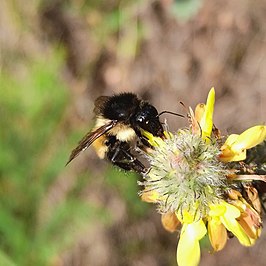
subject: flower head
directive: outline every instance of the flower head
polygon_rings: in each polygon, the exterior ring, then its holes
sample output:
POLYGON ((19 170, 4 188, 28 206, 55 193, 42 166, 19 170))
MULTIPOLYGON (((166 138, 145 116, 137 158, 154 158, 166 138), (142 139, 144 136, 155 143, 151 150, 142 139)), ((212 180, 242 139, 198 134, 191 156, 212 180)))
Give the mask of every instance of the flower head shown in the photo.
POLYGON ((179 266, 188 265, 198 265, 200 257, 200 248, 199 241, 207 234, 214 251, 222 250, 227 241, 227 232, 232 232, 243 246, 250 246, 254 244, 261 232, 260 203, 245 195, 256 195, 256 188, 249 186, 254 193, 248 194, 243 183, 244 176, 240 176, 236 170, 231 168, 228 162, 244 160, 246 156, 246 150, 251 148, 262 142, 266 137, 266 126, 255 126, 238 135, 230 135, 224 143, 213 125, 213 114, 215 98, 215 92, 213 88, 209 92, 206 104, 198 104, 194 112, 190 107, 189 114, 190 127, 179 129, 176 133, 165 132, 165 139, 155 137, 147 132, 142 132, 154 148, 152 152, 147 154, 150 165, 150 170, 144 177, 143 185, 145 189, 141 192, 142 200, 157 203, 159 211, 162 215, 162 223, 169 232, 174 232, 180 223, 182 227, 177 250, 177 261, 179 266))
POLYGON ((157 199, 159 206, 160 213, 172 212, 183 213, 183 210, 188 210, 195 217, 203 217, 209 211, 208 202, 217 202, 217 195, 222 195, 224 193, 226 176, 229 173, 218 159, 220 151, 217 145, 209 145, 199 136, 194 134, 188 129, 182 129, 175 134, 164 140, 164 144, 159 146, 155 147, 153 153, 150 154, 149 159, 151 167, 149 172, 145 179, 144 183, 146 190, 153 191, 153 196, 157 194, 157 199))

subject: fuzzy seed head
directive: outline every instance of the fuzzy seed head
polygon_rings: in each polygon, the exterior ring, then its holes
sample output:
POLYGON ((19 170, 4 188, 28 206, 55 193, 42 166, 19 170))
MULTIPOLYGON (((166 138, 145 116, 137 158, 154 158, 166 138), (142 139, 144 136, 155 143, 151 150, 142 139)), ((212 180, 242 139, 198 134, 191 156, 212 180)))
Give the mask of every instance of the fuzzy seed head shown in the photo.
POLYGON ((151 167, 142 184, 148 189, 158 194, 159 211, 163 213, 172 212, 178 212, 182 214, 183 211, 189 212, 195 219, 199 219, 205 216, 209 210, 209 204, 218 202, 222 197, 227 186, 226 181, 226 176, 228 172, 223 165, 218 159, 219 149, 217 145, 213 143, 207 143, 199 136, 194 134, 188 129, 183 129, 165 140, 165 145, 161 145, 155 149, 152 153, 147 155, 151 167))

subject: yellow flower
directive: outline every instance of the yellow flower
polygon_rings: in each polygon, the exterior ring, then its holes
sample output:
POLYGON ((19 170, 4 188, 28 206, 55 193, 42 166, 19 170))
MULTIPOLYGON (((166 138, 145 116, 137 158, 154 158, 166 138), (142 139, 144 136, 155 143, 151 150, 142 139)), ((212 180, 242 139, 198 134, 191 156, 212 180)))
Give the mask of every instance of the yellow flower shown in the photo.
POLYGON ((179 266, 197 266, 200 260, 200 249, 199 240, 200 240, 204 237, 207 232, 206 226, 205 225, 201 218, 200 220, 191 223, 187 223, 183 224, 178 245, 177 248, 177 262, 179 266))
MULTIPOLYGON (((200 259, 200 247, 199 242, 207 233, 214 251, 222 250, 227 242, 227 234, 229 230, 239 241, 243 246, 252 246, 260 235, 262 226, 260 214, 260 204, 256 189, 251 185, 245 185, 244 175, 239 175, 237 171, 227 162, 243 160, 246 158, 246 150, 252 148, 266 139, 266 126, 262 125, 253 127, 238 135, 234 134, 229 136, 224 144, 220 144, 222 140, 213 125, 213 114, 215 99, 215 92, 213 87, 208 94, 206 104, 198 104, 194 113, 190 107, 188 113, 190 124, 188 128, 179 129, 176 133, 165 132, 163 138, 155 137, 146 131, 142 132, 153 148, 146 154, 151 167, 144 177, 141 183, 144 187, 141 196, 144 201, 158 204, 158 210, 162 213, 161 221, 166 230, 173 232, 182 224, 181 232, 177 249, 177 262, 179 266, 197 266, 200 259), (233 190, 235 183, 242 184, 242 190, 233 190)), ((255 174, 247 176, 249 181, 255 178, 255 174)))
POLYGON ((250 128, 245 131, 241 134, 240 135, 234 134, 230 135, 227 139, 223 146, 221 147, 221 151, 220 160, 224 162, 237 161, 244 160, 246 157, 246 150, 256 146, 266 139, 266 126, 262 125, 258 125, 250 128))
MULTIPOLYGON (((209 220, 209 227, 211 234, 209 234, 210 240, 213 245, 214 250, 219 250, 223 248, 223 244, 217 245, 217 239, 216 230, 224 230, 220 228, 221 224, 229 231, 233 233, 238 239, 241 244, 245 246, 251 246, 253 243, 250 238, 247 231, 246 232, 240 224, 239 225, 239 220, 241 216, 241 212, 239 208, 230 204, 229 204, 224 201, 222 201, 218 204, 214 204, 210 205, 209 220)), ((221 239, 223 240, 220 242, 226 241, 222 232, 221 239)), ((221 233, 220 231, 217 233, 221 233)))

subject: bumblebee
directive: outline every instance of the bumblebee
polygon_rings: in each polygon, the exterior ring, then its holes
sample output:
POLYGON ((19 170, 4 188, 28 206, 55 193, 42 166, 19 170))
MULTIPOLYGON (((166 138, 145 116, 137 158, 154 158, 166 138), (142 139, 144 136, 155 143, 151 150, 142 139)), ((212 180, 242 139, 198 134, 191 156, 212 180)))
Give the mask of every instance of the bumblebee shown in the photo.
POLYGON ((144 149, 150 147, 149 143, 142 134, 142 130, 147 131, 158 137, 163 137, 163 128, 161 123, 159 120, 159 114, 155 107, 146 101, 139 99, 134 93, 123 93, 110 96, 101 96, 96 99, 94 111, 96 118, 94 128, 83 137, 76 148, 72 152, 67 163, 69 163, 83 151, 87 149, 91 145, 94 147, 97 154, 101 159, 105 158, 115 165, 125 170, 132 170, 138 173, 144 173, 148 170, 133 153, 135 149, 134 145, 139 148, 144 149))

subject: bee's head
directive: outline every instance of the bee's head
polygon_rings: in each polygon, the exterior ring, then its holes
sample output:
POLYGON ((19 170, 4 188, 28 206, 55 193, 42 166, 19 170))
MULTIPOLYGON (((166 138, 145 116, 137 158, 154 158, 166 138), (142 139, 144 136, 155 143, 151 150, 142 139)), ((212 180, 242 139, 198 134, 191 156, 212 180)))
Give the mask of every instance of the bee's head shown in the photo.
POLYGON ((122 94, 115 95, 111 97, 105 97, 105 102, 101 106, 100 112, 103 116, 105 118, 112 120, 131 126, 136 130, 142 129, 147 131, 151 133, 155 136, 163 136, 163 128, 159 120, 158 112, 154 106, 145 101, 138 99, 136 95, 131 93, 120 93, 122 94))
POLYGON ((133 116, 134 121, 131 123, 151 133, 155 136, 159 136, 159 137, 163 136, 163 128, 161 122, 160 124, 158 113, 155 107, 146 102, 144 102, 144 103, 139 106, 141 106, 134 117, 133 116))

